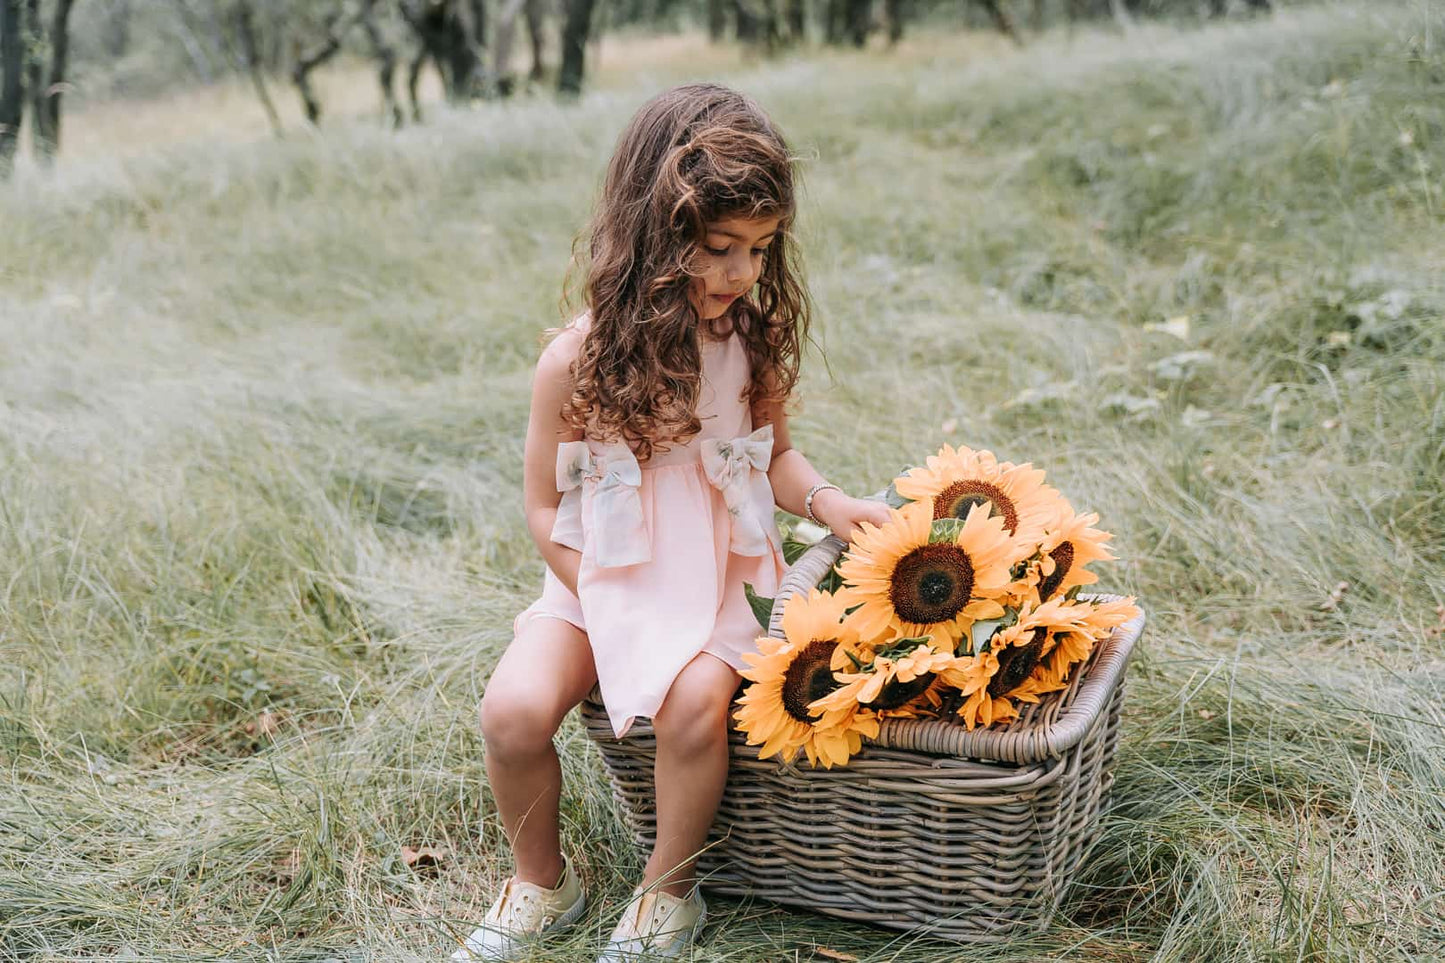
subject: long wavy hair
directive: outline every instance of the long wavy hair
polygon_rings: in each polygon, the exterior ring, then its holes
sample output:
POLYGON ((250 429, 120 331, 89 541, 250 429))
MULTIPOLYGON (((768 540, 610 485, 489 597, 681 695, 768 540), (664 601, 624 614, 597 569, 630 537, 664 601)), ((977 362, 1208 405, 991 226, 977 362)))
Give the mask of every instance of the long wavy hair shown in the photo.
POLYGON ((808 338, 810 306, 790 232, 795 215, 794 158, 778 128, 754 101, 724 86, 700 83, 671 88, 643 105, 622 133, 608 167, 589 228, 588 258, 573 257, 568 290, 579 271, 585 275, 583 290, 591 323, 572 368, 574 390, 561 415, 572 427, 605 441, 624 440, 642 462, 701 431, 695 409, 701 386, 701 319, 688 297, 688 286, 697 275, 708 222, 730 217, 779 219, 778 232, 764 254, 758 284, 709 325, 712 338, 723 337, 736 325, 751 363, 751 380, 741 399, 751 404, 774 400, 786 402, 796 385, 802 345, 808 338))

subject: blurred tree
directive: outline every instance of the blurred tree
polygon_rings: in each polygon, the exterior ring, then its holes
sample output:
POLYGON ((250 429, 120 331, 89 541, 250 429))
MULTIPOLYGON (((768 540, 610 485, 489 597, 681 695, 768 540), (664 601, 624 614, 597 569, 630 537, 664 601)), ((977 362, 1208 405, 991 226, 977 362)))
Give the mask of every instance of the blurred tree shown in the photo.
POLYGON ((845 0, 844 6, 845 32, 846 38, 856 46, 860 47, 864 46, 872 26, 872 0, 845 0))
POLYGON ((271 125, 273 133, 278 137, 282 136, 282 127, 279 117, 265 85, 250 0, 237 0, 234 12, 237 33, 241 41, 242 55, 244 59, 255 90, 271 125))
POLYGON ((585 47, 590 31, 594 0, 566 0, 565 5, 566 10, 561 39, 562 55, 558 83, 559 93, 565 97, 574 97, 580 94, 584 70, 585 47))
POLYGON ((543 0, 524 0, 524 15, 528 28, 532 60, 528 77, 534 82, 538 82, 544 77, 543 47, 544 43, 544 27, 543 0))
MULTIPOLYGON (((1260 11, 1268 12, 1272 10, 1271 0, 1242 0, 1251 12, 1260 11)), ((1210 0, 1210 12, 1212 16, 1218 17, 1227 14, 1228 0, 1210 0)))
MULTIPOLYGON (((311 46, 299 51, 292 69, 292 78, 299 91, 307 121, 314 125, 320 122, 321 106, 311 85, 310 76, 314 70, 335 56, 341 50, 343 34, 350 25, 344 17, 344 7, 338 6, 328 13, 324 25, 324 38, 311 46)), ((245 0, 242 0, 242 7, 246 6, 245 0)))
POLYGON ((476 44, 478 29, 471 22, 474 12, 473 7, 458 0, 401 0, 400 8, 402 15, 411 26, 422 46, 422 51, 413 61, 409 83, 415 112, 416 104, 416 82, 423 60, 430 58, 442 76, 444 89, 449 103, 460 103, 469 99, 480 90, 482 64, 476 44))
POLYGON ((50 6, 48 27, 42 18, 44 13, 40 0, 27 0, 22 10, 18 0, 5 0, 0 15, 0 28, 4 34, 0 41, 4 51, 3 82, 0 87, 0 167, 8 175, 24 113, 24 101, 29 100, 33 150, 42 165, 51 164, 60 147, 62 97, 67 88, 65 77, 68 65, 70 16, 74 0, 58 0, 50 6))
POLYGON ((805 0, 786 0, 786 14, 789 42, 793 44, 800 44, 806 41, 807 8, 805 0))
POLYGON ((23 118, 24 90, 22 64, 24 45, 22 38, 23 13, 20 0, 0 0, 0 179, 8 177, 12 167, 20 128, 23 118))
POLYGON ((543 56, 543 13, 541 0, 509 0, 500 9, 492 32, 493 40, 491 79, 491 92, 503 97, 510 96, 516 88, 516 81, 511 62, 518 17, 524 18, 528 29, 531 53, 531 64, 528 76, 534 82, 540 81, 544 73, 543 56))
POLYGON ((389 120, 393 127, 400 128, 404 124, 403 114, 395 95, 393 84, 397 57, 394 50, 377 21, 376 10, 376 0, 362 0, 359 18, 378 66, 378 80, 382 96, 382 118, 389 120))
POLYGON ((760 11, 751 0, 731 0, 731 9, 734 16, 735 30, 735 36, 738 41, 750 44, 758 42, 764 35, 763 18, 760 11))
POLYGON ((113 58, 123 57, 129 47, 131 18, 131 0, 109 0, 104 23, 103 40, 105 53, 113 58))
MULTIPOLYGON (((871 0, 828 0, 829 4, 825 26, 825 36, 830 43, 840 43, 845 37, 857 46, 863 46, 873 26, 871 0)), ((896 43, 901 39, 905 24, 912 14, 908 0, 884 0, 884 13, 889 44, 896 43)), ((971 0, 985 11, 996 28, 1017 43, 1023 43, 1009 13, 999 0, 971 0)), ((1036 0, 1036 17, 1043 16, 1037 7, 1043 0, 1036 0)), ((965 0, 964 9, 968 8, 969 0, 965 0)))

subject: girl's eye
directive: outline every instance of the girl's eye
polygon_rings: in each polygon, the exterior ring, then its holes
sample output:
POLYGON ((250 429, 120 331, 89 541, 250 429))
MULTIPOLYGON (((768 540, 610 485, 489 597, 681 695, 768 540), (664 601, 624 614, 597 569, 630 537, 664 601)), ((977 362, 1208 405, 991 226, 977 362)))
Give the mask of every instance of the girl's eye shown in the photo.
POLYGON ((761 256, 766 253, 766 248, 756 248, 751 251, 754 256, 761 256))
POLYGON ((717 256, 724 256, 727 252, 727 248, 720 249, 716 249, 706 246, 703 248, 710 254, 717 256))

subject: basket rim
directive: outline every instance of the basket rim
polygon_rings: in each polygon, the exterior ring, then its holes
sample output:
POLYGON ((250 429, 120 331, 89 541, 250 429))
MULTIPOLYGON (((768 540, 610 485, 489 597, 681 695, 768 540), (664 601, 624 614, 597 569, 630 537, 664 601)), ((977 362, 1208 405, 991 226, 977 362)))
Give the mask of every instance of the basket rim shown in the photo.
MULTIPOLYGON (((1122 680, 1128 659, 1143 630, 1146 619, 1142 606, 1138 616, 1118 627, 1096 647, 1093 655, 1076 674, 1070 689, 1072 700, 1051 722, 1001 729, 978 727, 972 730, 952 721, 917 719, 889 719, 882 722, 878 736, 869 740, 869 745, 926 752, 935 755, 999 760, 1014 763, 1036 763, 1058 758, 1077 745, 1092 728, 1122 680)), ((787 600, 816 586, 846 548, 846 543, 831 532, 809 548, 790 566, 781 581, 771 611, 768 636, 782 638, 782 613, 787 600)), ((1102 593, 1083 596, 1104 601, 1118 599, 1122 596, 1102 593)))

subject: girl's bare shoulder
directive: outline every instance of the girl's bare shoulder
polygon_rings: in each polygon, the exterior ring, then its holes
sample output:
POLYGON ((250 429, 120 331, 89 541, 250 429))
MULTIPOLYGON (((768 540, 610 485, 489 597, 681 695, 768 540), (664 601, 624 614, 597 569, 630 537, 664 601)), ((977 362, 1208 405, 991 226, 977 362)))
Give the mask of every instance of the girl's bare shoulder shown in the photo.
POLYGON ((589 320, 588 316, 584 313, 561 327, 549 329, 548 334, 550 338, 545 345, 538 360, 538 373, 554 377, 566 377, 572 364, 578 356, 587 331, 589 320))

